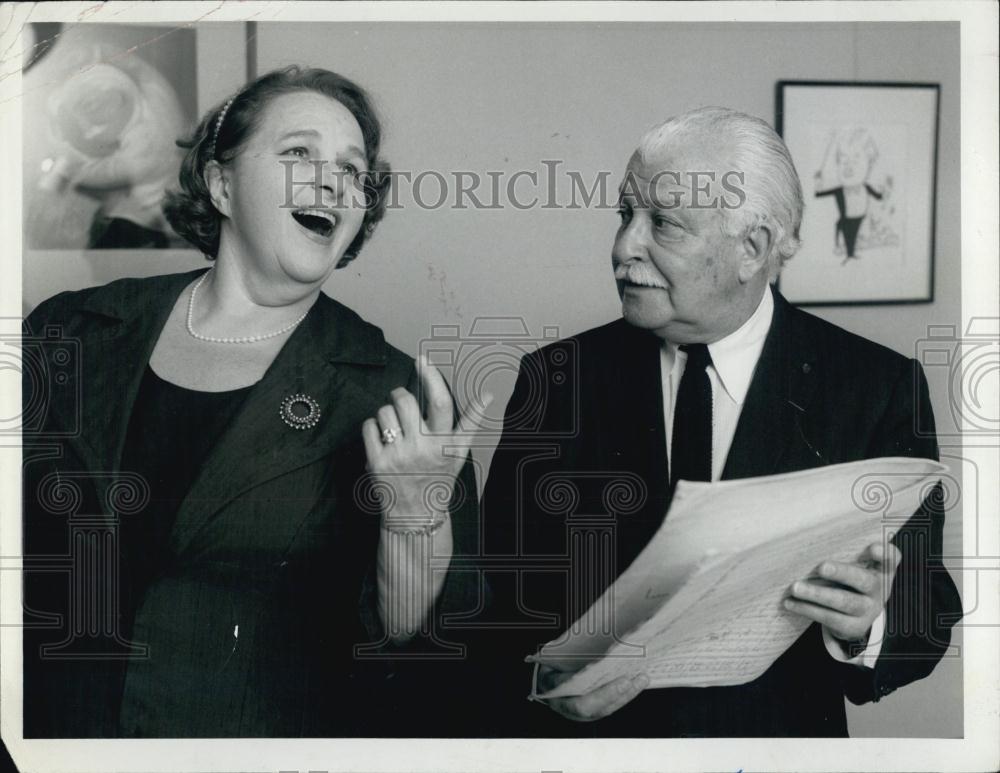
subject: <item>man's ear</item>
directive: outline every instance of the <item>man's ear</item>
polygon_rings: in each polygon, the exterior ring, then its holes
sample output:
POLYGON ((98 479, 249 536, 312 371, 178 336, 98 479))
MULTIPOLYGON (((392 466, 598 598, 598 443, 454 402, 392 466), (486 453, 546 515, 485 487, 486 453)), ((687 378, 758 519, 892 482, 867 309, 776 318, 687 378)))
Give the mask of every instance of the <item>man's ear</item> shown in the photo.
POLYGON ((229 194, 229 176, 226 169, 214 159, 206 165, 204 172, 204 180, 209 192, 210 197, 214 206, 223 216, 231 217, 231 204, 229 194))
POLYGON ((744 283, 748 282, 761 271, 767 273, 769 259, 773 245, 774 234, 770 225, 763 223, 758 226, 747 234, 742 243, 743 255, 739 269, 739 280, 744 283))

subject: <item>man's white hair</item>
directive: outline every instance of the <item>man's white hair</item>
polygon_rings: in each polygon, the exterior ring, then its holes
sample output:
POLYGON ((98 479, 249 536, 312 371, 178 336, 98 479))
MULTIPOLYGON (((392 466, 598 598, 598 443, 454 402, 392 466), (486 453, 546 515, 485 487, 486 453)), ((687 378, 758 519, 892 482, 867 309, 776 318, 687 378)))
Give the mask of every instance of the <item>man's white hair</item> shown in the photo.
POLYGON ((672 147, 695 141, 724 146, 727 150, 726 163, 732 163, 733 171, 744 175, 741 186, 746 198, 741 206, 729 209, 723 207, 723 228, 726 234, 738 238, 744 237, 766 223, 774 236, 769 262, 769 277, 773 282, 786 261, 793 257, 800 247, 799 231, 803 212, 803 195, 800 181, 793 162, 783 141, 766 122, 758 118, 732 109, 720 107, 702 107, 671 118, 648 131, 640 141, 638 151, 644 163, 653 161, 672 147))

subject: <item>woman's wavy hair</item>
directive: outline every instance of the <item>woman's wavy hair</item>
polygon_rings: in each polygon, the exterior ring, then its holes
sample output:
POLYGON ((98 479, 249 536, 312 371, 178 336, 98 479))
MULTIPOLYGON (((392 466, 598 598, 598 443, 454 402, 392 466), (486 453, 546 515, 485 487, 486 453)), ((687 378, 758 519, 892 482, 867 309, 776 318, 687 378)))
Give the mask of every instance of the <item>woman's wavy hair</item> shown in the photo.
POLYGON ((276 97, 289 93, 310 91, 325 95, 344 105, 358 122, 363 134, 368 171, 360 177, 365 197, 366 211, 361 228, 336 267, 342 268, 356 258, 362 246, 384 215, 391 181, 390 166, 379 157, 382 130, 378 117, 366 92, 352 81, 331 71, 317 68, 301 68, 294 65, 267 73, 244 87, 233 97, 213 143, 216 124, 228 101, 220 102, 204 116, 190 138, 178 140, 177 144, 187 150, 179 173, 180 191, 167 192, 163 208, 166 218, 177 233, 200 250, 212 261, 218 254, 222 216, 213 205, 204 174, 207 164, 213 160, 225 164, 234 159, 259 125, 265 108, 276 97))

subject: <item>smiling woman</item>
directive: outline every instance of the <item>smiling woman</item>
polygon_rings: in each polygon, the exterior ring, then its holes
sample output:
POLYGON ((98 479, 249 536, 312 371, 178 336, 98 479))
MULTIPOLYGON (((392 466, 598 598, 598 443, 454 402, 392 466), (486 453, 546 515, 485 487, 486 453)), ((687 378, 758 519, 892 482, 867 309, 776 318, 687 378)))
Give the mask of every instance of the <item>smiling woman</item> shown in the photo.
POLYGON ((468 605, 464 588, 446 571, 454 552, 467 550, 477 504, 467 438, 453 435, 455 417, 448 389, 437 370, 388 346, 380 330, 320 291, 333 270, 354 259, 384 212, 388 165, 379 158, 380 126, 363 89, 330 71, 293 67, 266 74, 208 113, 185 146, 180 191, 169 195, 165 211, 173 227, 215 263, 208 271, 120 281, 48 299, 26 320, 29 330, 61 330, 84 354, 65 405, 51 405, 43 432, 62 438, 63 453, 25 462, 25 556, 72 554, 72 583, 36 571, 25 575, 26 621, 38 613, 60 617, 61 626, 25 628, 25 737, 335 736, 412 734, 415 726, 399 695, 404 683, 393 660, 408 648, 438 648, 436 615, 468 605), (103 539, 78 541, 79 513, 116 513, 103 539), (109 578, 106 596, 95 597, 98 578, 109 578), (72 485, 72 505, 52 492, 72 485), (430 407, 425 411, 412 394, 419 388, 430 407))
POLYGON ((218 270, 221 275, 229 266, 238 265, 249 291, 270 309, 280 308, 269 303, 298 295, 297 286, 324 282, 359 234, 366 211, 360 175, 346 170, 366 169, 362 131, 352 113, 340 103, 316 93, 288 93, 275 97, 262 114, 258 128, 235 157, 223 163, 213 159, 205 167, 204 175, 213 206, 221 215, 218 270))
POLYGON ((362 189, 366 204, 362 226, 344 253, 342 266, 354 258, 385 212, 385 198, 390 181, 388 164, 380 159, 381 127, 364 91, 350 81, 326 70, 287 68, 263 76, 205 115, 190 141, 181 144, 189 149, 181 170, 182 193, 169 196, 166 209, 173 226, 210 258, 216 258, 224 215, 215 207, 206 177, 208 170, 232 165, 237 157, 261 154, 262 160, 281 159, 268 165, 268 170, 280 176, 280 203, 289 209, 289 200, 297 188, 308 188, 307 180, 289 174, 296 159, 308 161, 313 172, 335 173, 337 167, 353 173, 354 183, 362 189), (320 157, 317 142, 325 136, 329 142, 342 144, 334 155, 320 157), (309 115, 310 108, 337 114, 330 125, 324 123, 321 115, 309 115), (283 116, 284 108, 296 102, 300 105, 295 116, 283 116))

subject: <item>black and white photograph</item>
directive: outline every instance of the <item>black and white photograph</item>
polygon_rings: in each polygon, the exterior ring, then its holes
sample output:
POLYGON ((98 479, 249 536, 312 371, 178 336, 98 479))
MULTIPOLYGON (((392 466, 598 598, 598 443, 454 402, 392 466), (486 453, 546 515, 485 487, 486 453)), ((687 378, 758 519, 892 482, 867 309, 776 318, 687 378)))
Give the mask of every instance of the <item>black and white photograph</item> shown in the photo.
POLYGON ((999 763, 997 468, 1000 463, 1000 324, 998 254, 996 3, 426 3, 124 2, 3 5, 0 135, 5 145, 0 351, 0 721, 8 762, 23 771, 193 771, 994 770, 999 763))

